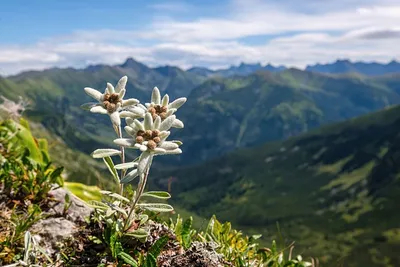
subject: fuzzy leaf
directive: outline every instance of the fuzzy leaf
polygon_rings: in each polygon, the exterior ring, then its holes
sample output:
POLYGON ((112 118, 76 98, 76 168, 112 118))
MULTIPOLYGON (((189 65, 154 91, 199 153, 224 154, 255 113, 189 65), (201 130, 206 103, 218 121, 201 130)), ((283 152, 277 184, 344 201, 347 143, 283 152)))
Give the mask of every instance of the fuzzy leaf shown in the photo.
POLYGON ((122 99, 124 98, 126 91, 125 89, 121 89, 121 91, 119 93, 119 98, 122 99))
POLYGON ((113 142, 118 145, 121 146, 126 147, 130 147, 134 146, 135 142, 136 141, 130 138, 118 138, 113 141, 113 142))
POLYGON ((180 98, 179 98, 175 100, 171 103, 169 104, 169 108, 174 108, 178 109, 179 108, 185 103, 187 99, 184 97, 180 98))
POLYGON ((152 130, 154 125, 153 123, 153 119, 150 113, 146 113, 144 119, 144 128, 147 130, 152 130))
POLYGON ((171 196, 168 192, 160 191, 148 191, 150 192, 146 192, 141 195, 144 197, 151 197, 161 199, 167 199, 171 198, 171 196))
POLYGON ((141 214, 140 216, 139 214, 140 224, 143 224, 147 222, 149 218, 150 217, 146 214, 141 214))
POLYGON ((175 119, 174 122, 173 122, 171 127, 178 128, 184 128, 184 125, 182 121, 178 119, 175 119))
POLYGON ((127 76, 123 76, 118 82, 115 88, 116 93, 118 93, 122 90, 125 89, 127 82, 128 79, 127 76))
POLYGON ((179 146, 181 146, 183 143, 181 141, 177 140, 172 140, 174 141, 170 141, 178 145, 179 146))
POLYGON ((130 200, 116 193, 115 193, 108 191, 103 190, 99 192, 107 196, 123 201, 129 203, 130 201, 130 200))
POLYGON ((107 114, 107 110, 101 106, 92 106, 94 107, 90 108, 90 112, 95 113, 103 114, 107 114))
POLYGON ((109 157, 122 154, 121 153, 121 151, 114 149, 98 149, 93 152, 92 153, 92 157, 95 158, 100 158, 109 157))
POLYGON ((123 209, 115 205, 110 205, 110 208, 122 214, 127 217, 128 216, 127 212, 123 209))
POLYGON ((99 201, 91 200, 93 201, 88 201, 89 206, 96 209, 106 210, 108 209, 108 205, 106 205, 106 204, 99 201))
POLYGON ((25 252, 24 257, 24 261, 27 262, 28 262, 29 255, 31 244, 31 235, 29 231, 26 231, 24 238, 24 250, 25 252))
POLYGON ((112 122, 114 126, 118 126, 116 127, 120 126, 121 122, 120 115, 119 117, 119 113, 120 112, 116 111, 110 114, 109 115, 112 122))
POLYGON ((138 130, 144 130, 144 126, 143 125, 139 120, 135 119, 134 120, 134 124, 138 130))
POLYGON ((174 210, 172 206, 167 204, 161 203, 140 203, 136 205, 143 209, 144 209, 156 212, 169 212, 174 210))
POLYGON ((153 157, 150 153, 146 152, 143 152, 140 156, 139 163, 137 168, 138 172, 139 175, 143 174, 147 169, 151 163, 152 157, 153 157))
POLYGON ((117 184, 121 183, 120 182, 119 176, 117 171, 114 166, 114 164, 111 158, 111 157, 107 156, 109 157, 104 157, 103 160, 108 168, 114 179, 117 184))
POLYGON ((167 131, 171 128, 174 121, 175 121, 176 117, 177 116, 173 115, 168 117, 161 123, 161 124, 159 128, 160 131, 167 131))
POLYGON ((167 107, 169 103, 169 98, 168 94, 165 94, 164 97, 163 96, 161 103, 162 101, 162 106, 166 106, 167 107))
POLYGON ((127 232, 125 235, 131 236, 139 239, 146 238, 149 234, 146 230, 142 229, 138 228, 140 229, 135 230, 131 232, 127 232))
POLYGON ((122 102, 122 106, 125 107, 135 105, 139 103, 139 100, 138 100, 134 98, 130 98, 130 99, 123 100, 122 102))
POLYGON ((156 87, 155 86, 152 92, 151 101, 151 102, 155 104, 160 104, 161 100, 161 97, 159 89, 156 87))
POLYGON ((112 94, 115 93, 115 89, 113 85, 111 83, 107 83, 107 89, 111 95, 112 94))
POLYGON ((124 163, 115 165, 115 169, 127 169, 136 167, 139 164, 135 162, 126 162, 128 163, 124 163))
POLYGON ((84 87, 84 92, 85 90, 86 94, 99 101, 102 99, 103 94, 100 92, 92 88, 88 87, 86 87, 85 89, 84 87))
POLYGON ((161 124, 161 119, 158 115, 154 121, 154 126, 153 124, 154 129, 159 129, 159 128, 161 124))
POLYGON ((129 183, 130 182, 136 178, 137 176, 138 178, 138 172, 136 168, 135 170, 134 170, 130 172, 124 177, 121 179, 120 183, 125 184, 129 183))

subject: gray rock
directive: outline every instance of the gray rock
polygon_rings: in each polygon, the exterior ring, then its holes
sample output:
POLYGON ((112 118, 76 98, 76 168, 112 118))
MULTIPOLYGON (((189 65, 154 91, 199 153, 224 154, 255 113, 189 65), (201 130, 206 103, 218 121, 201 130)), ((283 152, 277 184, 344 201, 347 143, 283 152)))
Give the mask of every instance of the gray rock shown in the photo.
POLYGON ((57 218, 49 218, 40 220, 31 227, 30 231, 33 235, 33 237, 37 242, 41 246, 42 246, 49 255, 53 255, 56 251, 57 247, 57 243, 67 238, 71 237, 78 232, 78 226, 73 222, 61 217, 57 218))
POLYGON ((215 267, 232 266, 231 264, 223 260, 223 256, 215 251, 217 244, 212 242, 204 243, 195 241, 188 250, 181 254, 170 256, 172 255, 167 253, 160 256, 158 260, 159 266, 164 267, 176 267, 180 266, 203 267, 215 267))
POLYGON ((88 206, 87 204, 64 188, 59 188, 49 192, 49 195, 53 197, 56 201, 54 202, 52 207, 47 213, 52 216, 63 216, 65 204, 65 194, 69 194, 70 201, 70 205, 67 214, 67 218, 73 221, 84 221, 85 217, 89 216, 93 209, 88 206))
POLYGON ((89 216, 93 209, 91 208, 84 202, 63 188, 59 188, 49 192, 49 195, 53 197, 55 201, 50 201, 51 208, 46 212, 44 212, 45 218, 38 221, 30 228, 33 238, 37 241, 39 245, 43 247, 50 256, 57 252, 57 243, 67 238, 71 237, 79 231, 79 228, 85 217, 89 216), (64 212, 65 202, 65 195, 69 193, 70 205, 66 213, 64 212))

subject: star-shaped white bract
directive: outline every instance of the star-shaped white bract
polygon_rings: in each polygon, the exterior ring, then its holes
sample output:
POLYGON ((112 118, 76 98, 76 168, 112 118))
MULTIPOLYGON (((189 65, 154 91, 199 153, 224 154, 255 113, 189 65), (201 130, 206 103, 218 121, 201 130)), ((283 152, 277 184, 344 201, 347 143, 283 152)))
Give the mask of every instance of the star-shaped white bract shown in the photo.
MULTIPOLYGON (((121 113, 121 117, 131 118, 135 119, 140 118, 145 118, 146 113, 150 113, 152 118, 153 118, 154 123, 157 118, 160 118, 162 122, 172 115, 185 103, 187 99, 185 97, 179 98, 169 104, 169 97, 166 93, 162 99, 159 89, 156 87, 153 88, 151 99, 151 103, 146 103, 145 106, 140 104, 134 107, 129 108, 125 111, 121 113)), ((184 126, 183 122, 175 118, 174 122, 173 122, 171 127, 176 128, 183 128, 184 126)))
POLYGON ((139 149, 142 153, 140 156, 137 168, 139 176, 141 174, 149 168, 151 164, 153 156, 157 155, 178 154, 183 153, 176 142, 166 141, 167 138, 170 134, 169 130, 176 119, 175 115, 170 116, 161 122, 161 118, 157 117, 154 122, 150 113, 146 113, 143 123, 136 119, 128 118, 126 119, 127 125, 124 130, 130 135, 130 138, 119 138, 114 141, 117 145, 132 148, 139 149))
POLYGON ((118 82, 115 88, 111 83, 107 83, 107 87, 104 93, 102 93, 95 89, 88 87, 84 88, 85 92, 94 99, 98 101, 98 103, 87 103, 81 106, 83 108, 89 110, 94 113, 107 114, 109 115, 113 125, 119 127, 121 123, 120 118, 120 111, 126 109, 135 105, 140 102, 136 99, 132 98, 125 100, 123 99, 126 91, 125 87, 127 82, 127 76, 123 76, 118 82))

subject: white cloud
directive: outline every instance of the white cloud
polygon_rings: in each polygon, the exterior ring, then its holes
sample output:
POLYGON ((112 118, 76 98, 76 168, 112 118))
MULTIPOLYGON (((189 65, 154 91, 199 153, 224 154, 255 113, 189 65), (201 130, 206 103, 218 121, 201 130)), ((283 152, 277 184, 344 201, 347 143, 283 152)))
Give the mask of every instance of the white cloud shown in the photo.
MULTIPOLYGON (((220 17, 206 17, 184 22, 168 17, 156 17, 143 31, 135 31, 106 29, 99 31, 77 31, 67 36, 58 36, 27 47, 0 47, 0 73, 13 73, 26 69, 50 67, 55 66, 64 67, 69 66, 80 67, 95 63, 116 64, 131 56, 151 66, 169 64, 185 67, 200 65, 214 68, 244 62, 255 62, 279 64, 300 67, 318 62, 322 63, 332 61, 338 58, 347 58, 355 60, 386 62, 393 59, 400 59, 400 51, 392 42, 400 37, 400 2, 389 0, 369 0, 365 1, 355 0, 346 1, 342 0, 310 1, 290 0, 284 4, 278 0, 266 3, 260 0, 235 0, 220 17), (261 36, 267 41, 255 45, 244 41, 243 38, 261 36)), ((165 10, 172 9, 179 10, 178 6, 162 4, 152 8, 165 10)))

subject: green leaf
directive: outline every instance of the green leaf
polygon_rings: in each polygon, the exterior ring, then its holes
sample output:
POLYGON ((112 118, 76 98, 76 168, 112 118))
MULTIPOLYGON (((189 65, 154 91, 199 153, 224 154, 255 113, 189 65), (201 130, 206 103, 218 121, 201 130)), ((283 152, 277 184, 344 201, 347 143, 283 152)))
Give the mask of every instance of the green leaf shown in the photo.
POLYGON ((151 254, 149 253, 146 258, 146 261, 144 266, 147 267, 157 267, 156 262, 156 257, 155 257, 151 254))
POLYGON ((71 182, 65 182, 64 184, 65 188, 66 188, 76 196, 83 200, 87 202, 91 200, 101 200, 101 194, 99 193, 100 189, 96 186, 89 186, 81 183, 71 182))
POLYGON ((126 216, 126 217, 128 216, 127 212, 123 209, 115 205, 110 205, 110 208, 126 216))
POLYGON ((93 158, 102 158, 109 157, 122 154, 121 153, 121 151, 114 149, 98 149, 91 153, 93 158))
POLYGON ((145 230, 140 228, 136 230, 133 230, 135 231, 125 233, 125 235, 134 237, 139 239, 144 238, 148 238, 146 237, 150 234, 145 230))
POLYGON ((182 238, 182 242, 184 247, 186 248, 190 247, 191 243, 191 237, 190 235, 192 226, 193 218, 191 215, 184 223, 182 227, 182 233, 181 231, 182 238))
POLYGON ((58 167, 60 168, 55 169, 51 174, 50 178, 52 181, 60 176, 64 168, 62 167, 58 167))
POLYGON ((150 192, 146 192, 141 195, 145 197, 148 196, 146 197, 151 197, 161 199, 167 199, 171 198, 171 196, 168 192, 160 191, 148 191, 150 192))
POLYGON ((150 217, 146 214, 141 214, 140 216, 139 214, 140 224, 143 224, 147 222, 149 218, 150 217))
POLYGON ((66 192, 64 199, 65 203, 69 203, 70 201, 70 195, 67 193, 66 192))
POLYGON ((123 201, 129 203, 130 201, 130 200, 120 195, 119 194, 104 190, 102 190, 99 192, 107 196, 123 201))
POLYGON ((156 258, 158 257, 164 247, 168 242, 169 241, 169 237, 166 235, 164 235, 156 241, 152 247, 150 248, 149 253, 155 257, 156 258))
POLYGON ((137 262, 128 254, 124 252, 120 252, 119 255, 119 256, 125 263, 130 264, 130 265, 135 267, 138 266, 137 262))
POLYGON ((93 201, 88 201, 89 206, 93 208, 104 210, 107 210, 109 208, 108 205, 99 201, 91 200, 93 201))
POLYGON ((143 209, 144 209, 156 212, 169 212, 174 210, 172 206, 167 204, 159 203, 140 203, 136 205, 143 209))
POLYGON ((130 172, 124 177, 121 179, 120 183, 125 184, 129 183, 130 182, 136 178, 137 176, 138 178, 138 172, 136 168, 135 170, 134 170, 130 172))
POLYGON ((114 164, 111 158, 112 157, 106 156, 108 157, 104 157, 103 159, 108 168, 114 179, 117 184, 121 183, 120 182, 119 176, 114 166, 114 164))

